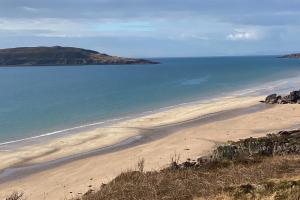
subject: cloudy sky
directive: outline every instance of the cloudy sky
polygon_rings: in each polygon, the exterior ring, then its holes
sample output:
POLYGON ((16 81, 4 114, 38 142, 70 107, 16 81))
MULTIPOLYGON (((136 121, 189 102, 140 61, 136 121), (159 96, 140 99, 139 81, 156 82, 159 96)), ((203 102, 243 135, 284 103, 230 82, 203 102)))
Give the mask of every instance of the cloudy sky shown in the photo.
POLYGON ((111 54, 123 56, 146 57, 201 56, 278 54, 294 52, 300 52, 300 0, 0 0, 0 48, 4 48, 20 46, 52 46, 56 45, 81 47, 92 49, 111 54))

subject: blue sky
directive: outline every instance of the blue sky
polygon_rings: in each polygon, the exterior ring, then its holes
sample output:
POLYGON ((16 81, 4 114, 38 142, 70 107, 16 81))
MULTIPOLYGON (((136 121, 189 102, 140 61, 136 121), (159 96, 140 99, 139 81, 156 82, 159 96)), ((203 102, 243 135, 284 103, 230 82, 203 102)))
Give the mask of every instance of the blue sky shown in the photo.
POLYGON ((114 55, 136 57, 164 57, 215 56, 250 55, 275 54, 283 54, 293 52, 300 52, 300 0, 160 0, 0 0, 0 48, 6 48, 20 46, 52 46, 57 45, 83 47, 114 55))

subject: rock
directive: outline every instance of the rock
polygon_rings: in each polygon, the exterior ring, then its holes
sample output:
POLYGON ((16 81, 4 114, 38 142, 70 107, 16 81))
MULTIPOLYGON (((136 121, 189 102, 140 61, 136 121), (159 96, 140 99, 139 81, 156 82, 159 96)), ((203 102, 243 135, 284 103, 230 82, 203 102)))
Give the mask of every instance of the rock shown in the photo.
POLYGON ((298 91, 294 91, 290 93, 290 98, 291 102, 297 102, 298 98, 299 94, 298 96, 298 91))
POLYGON ((277 94, 272 94, 268 96, 267 96, 265 100, 265 104, 266 103, 272 104, 277 103, 278 98, 277 100, 277 94))
POLYGON ((170 165, 170 169, 175 170, 180 168, 180 165, 176 162, 172 162, 170 165))
POLYGON ((282 101, 282 98, 279 94, 277 97, 277 101, 276 99, 277 103, 278 103, 282 101))
POLYGON ((198 157, 197 161, 200 165, 203 164, 210 162, 211 158, 212 160, 211 156, 203 156, 199 158, 198 157))
POLYGON ((238 147, 235 145, 220 145, 222 146, 218 146, 213 152, 212 159, 215 160, 232 160, 237 157, 239 156, 238 147))
POLYGON ((266 97, 264 103, 273 104, 293 104, 297 103, 300 104, 300 90, 298 91, 291 91, 289 95, 281 96, 276 94, 272 94, 266 97))
POLYGON ((290 92, 290 94, 283 97, 283 100, 288 103, 297 103, 298 99, 300 99, 300 91, 294 91, 290 92))
POLYGON ((299 98, 300 100, 300 91, 294 91, 290 93, 290 97, 291 101, 296 103, 299 98))
POLYGON ((183 163, 182 164, 183 169, 184 168, 188 168, 192 167, 196 165, 196 162, 187 161, 183 163))
MULTIPOLYGON (((294 154, 300 152, 300 130, 293 130, 289 131, 281 131, 276 134, 268 134, 267 136, 259 138, 249 138, 223 145, 218 146, 213 152, 211 157, 212 157, 211 161, 236 160, 245 160, 249 159, 254 156, 268 156, 277 155, 294 154)), ((198 159, 199 164, 204 161, 202 159, 198 159)))

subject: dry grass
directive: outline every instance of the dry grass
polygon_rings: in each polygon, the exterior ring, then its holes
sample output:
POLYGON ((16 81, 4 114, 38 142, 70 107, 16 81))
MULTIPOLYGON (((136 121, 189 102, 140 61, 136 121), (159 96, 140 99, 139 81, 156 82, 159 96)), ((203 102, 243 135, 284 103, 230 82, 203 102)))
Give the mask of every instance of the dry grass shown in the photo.
POLYGON ((138 171, 142 173, 144 172, 145 161, 143 157, 142 159, 139 160, 137 164, 138 171))
POLYGON ((262 199, 289 200, 299 200, 300 198, 300 180, 298 179, 291 179, 289 180, 271 180, 264 182, 260 184, 247 184, 234 187, 232 187, 228 190, 231 190, 231 193, 228 193, 227 192, 227 197, 230 198, 229 194, 230 194, 233 199, 262 199))
MULTIPOLYGON (((298 175, 300 171, 300 155, 288 156, 282 156, 265 158, 259 161, 253 162, 235 163, 231 162, 223 163, 211 163, 208 165, 196 168, 176 169, 166 169, 161 171, 145 172, 141 170, 122 173, 107 185, 103 185, 97 193, 90 193, 82 197, 82 200, 129 200, 154 200, 158 199, 169 200, 184 200, 197 198, 204 199, 223 199, 228 198, 243 199, 242 195, 232 189, 243 184, 258 184, 267 180, 294 177, 298 175)), ((298 197, 299 191, 295 189, 294 193, 298 197)), ((270 191, 266 189, 265 195, 269 195, 270 191)))
MULTIPOLYGON (((180 156, 176 154, 171 157, 170 167, 159 171, 144 172, 145 162, 143 158, 138 161, 135 171, 130 171, 122 173, 108 184, 103 184, 99 190, 95 192, 91 190, 76 200, 190 200, 195 199, 199 200, 210 199, 244 199, 300 200, 300 130, 294 130, 290 131, 284 131, 259 138, 250 138, 218 146, 211 155, 201 157, 194 161, 189 160, 183 163, 178 163, 180 156)), ((5 200, 21 200, 23 194, 14 193, 11 197, 5 200)))
POLYGON ((17 192, 13 192, 11 195, 6 198, 6 200, 24 200, 23 196, 25 195, 22 193, 17 192))

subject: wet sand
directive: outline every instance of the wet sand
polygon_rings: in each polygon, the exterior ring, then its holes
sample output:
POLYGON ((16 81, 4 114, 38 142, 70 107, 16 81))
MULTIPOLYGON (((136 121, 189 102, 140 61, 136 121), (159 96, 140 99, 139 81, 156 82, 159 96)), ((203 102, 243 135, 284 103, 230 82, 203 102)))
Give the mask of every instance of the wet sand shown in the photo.
POLYGON ((8 151, 0 152, 0 172, 8 168, 12 168, 39 163, 43 163, 75 155, 92 151, 120 143, 129 143, 125 140, 134 141, 138 136, 156 134, 156 129, 162 126, 172 126, 177 123, 182 123, 192 120, 203 117, 207 115, 223 111, 256 105, 260 98, 259 97, 232 96, 221 98, 207 103, 199 102, 191 104, 183 105, 143 116, 115 123, 108 126, 101 127, 90 130, 83 131, 79 133, 56 138, 35 144, 22 146, 8 151))
POLYGON ((156 127, 151 129, 147 129, 141 130, 140 135, 134 136, 127 139, 118 143, 105 147, 99 148, 94 150, 73 155, 57 159, 42 163, 37 163, 26 166, 13 167, 5 169, 0 175, 0 182, 2 183, 22 178, 31 174, 48 169, 57 167, 72 161, 78 160, 90 157, 118 151, 130 148, 139 145, 147 143, 158 140, 171 134, 179 131, 183 129, 219 121, 236 117, 241 115, 253 113, 264 109, 268 109, 274 106, 270 105, 262 104, 258 104, 249 107, 243 108, 239 108, 230 110, 222 111, 205 115, 198 118, 193 119, 177 123, 164 125, 156 127))

